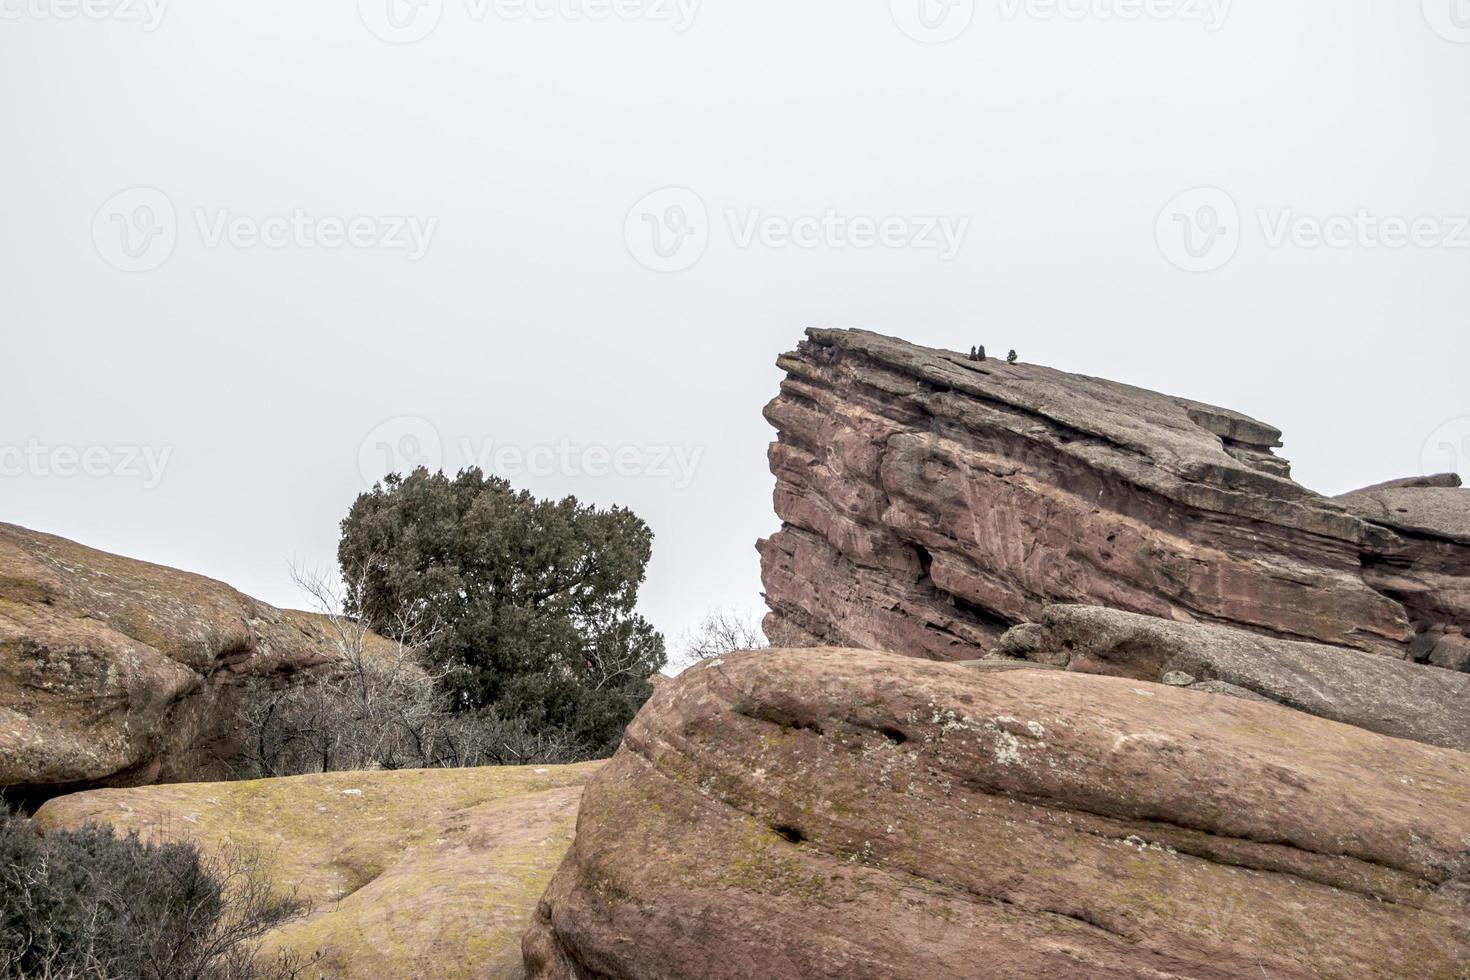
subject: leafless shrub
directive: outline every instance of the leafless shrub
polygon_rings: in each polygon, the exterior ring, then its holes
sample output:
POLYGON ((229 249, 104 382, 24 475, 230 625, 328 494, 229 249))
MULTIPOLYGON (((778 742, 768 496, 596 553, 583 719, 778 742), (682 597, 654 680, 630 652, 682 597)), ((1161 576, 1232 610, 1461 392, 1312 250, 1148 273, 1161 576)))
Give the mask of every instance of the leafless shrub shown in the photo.
MULTIPOLYGON (((277 776, 348 770, 455 767, 506 764, 551 764, 581 760, 576 739, 558 730, 532 730, 522 722, 501 719, 492 713, 457 714, 437 675, 425 668, 420 650, 439 632, 439 624, 405 618, 390 631, 393 641, 375 635, 364 623, 344 613, 344 592, 325 576, 294 569, 293 580, 310 595, 328 623, 336 662, 310 681, 256 699, 246 713, 246 757, 253 776, 277 776)), ((614 675, 619 667, 609 661, 607 670, 614 675)))
POLYGON ((671 665, 675 670, 682 670, 701 661, 736 651, 765 649, 769 644, 762 631, 759 618, 746 611, 716 608, 709 611, 699 625, 681 638, 678 651, 671 665))

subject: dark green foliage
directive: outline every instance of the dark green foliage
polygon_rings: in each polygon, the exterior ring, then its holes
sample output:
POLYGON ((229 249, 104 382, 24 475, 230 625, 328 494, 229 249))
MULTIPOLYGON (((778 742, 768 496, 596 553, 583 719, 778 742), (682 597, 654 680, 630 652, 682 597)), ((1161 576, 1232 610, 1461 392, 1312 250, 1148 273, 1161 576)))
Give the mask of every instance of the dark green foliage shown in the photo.
POLYGON ((623 729, 652 691, 646 680, 667 662, 662 637, 634 609, 652 547, 652 533, 644 522, 626 508, 596 509, 569 497, 560 501, 540 500, 472 467, 454 478, 420 469, 405 477, 395 474, 356 501, 343 523, 339 560, 348 589, 347 610, 392 638, 423 644, 429 666, 461 711, 488 711, 504 721, 523 722, 533 731, 556 732, 572 740, 580 757, 604 756, 616 748, 623 729))
POLYGON ((287 963, 253 964, 258 938, 273 925, 295 913, 292 904, 271 897, 267 883, 248 868, 204 861, 193 846, 182 843, 145 844, 136 834, 118 838, 110 829, 88 828, 39 836, 29 818, 0 812, 0 978, 144 978, 148 980, 220 980, 290 976, 294 969, 287 963))
POLYGON ((1008 352, 1006 359, 1008 364, 1014 364, 1018 361, 1018 356, 1016 351, 1013 349, 1008 352))

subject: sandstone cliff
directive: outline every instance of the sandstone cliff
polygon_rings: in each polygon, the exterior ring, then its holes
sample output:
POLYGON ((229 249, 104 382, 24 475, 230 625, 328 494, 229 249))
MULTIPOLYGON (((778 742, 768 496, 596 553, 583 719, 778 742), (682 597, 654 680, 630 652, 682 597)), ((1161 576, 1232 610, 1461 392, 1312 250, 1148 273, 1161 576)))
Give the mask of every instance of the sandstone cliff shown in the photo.
POLYGON ((982 362, 862 331, 810 330, 806 341, 778 362, 788 375, 765 414, 779 434, 770 451, 780 532, 759 544, 773 640, 883 649, 934 660, 978 658, 1011 626, 1037 619, 1052 602, 1092 604, 1186 622, 1226 624, 1281 638, 1313 641, 1453 666, 1470 663, 1461 625, 1470 621, 1470 495, 1453 480, 1408 481, 1334 501, 1291 481, 1279 430, 1239 413, 1112 382, 1031 365, 982 362))
POLYGON ((241 710, 263 685, 279 684, 330 663, 338 651, 324 622, 313 614, 275 609, 205 577, 97 551, 58 537, 0 523, 0 785, 13 797, 46 796, 71 788, 234 777, 239 748, 234 742, 241 710))

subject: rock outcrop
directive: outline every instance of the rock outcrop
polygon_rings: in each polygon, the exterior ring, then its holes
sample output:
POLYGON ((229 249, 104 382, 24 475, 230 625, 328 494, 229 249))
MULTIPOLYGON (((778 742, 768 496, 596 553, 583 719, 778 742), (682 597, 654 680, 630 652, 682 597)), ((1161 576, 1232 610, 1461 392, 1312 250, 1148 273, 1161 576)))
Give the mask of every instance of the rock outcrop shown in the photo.
POLYGON ((1127 677, 1209 692, 1261 698, 1311 714, 1385 734, 1470 752, 1470 675, 1414 664, 1348 648, 1277 639, 1228 627, 1185 624, 1114 610, 1080 606, 1054 606, 1047 609, 1038 623, 1019 626, 1003 636, 994 654, 1054 665, 1079 672, 1127 677))
POLYGON ((1315 718, 1277 705, 1120 678, 1027 668, 990 671, 858 650, 817 648, 732 655, 704 663, 660 688, 629 730, 623 748, 585 790, 576 840, 539 906, 523 947, 530 980, 649 980, 675 977, 876 980, 1006 978, 1464 978, 1470 961, 1470 755, 1315 718))
POLYGON ((807 341, 778 361, 788 376, 765 414, 779 434, 770 451, 781 531, 760 544, 771 637, 778 642, 840 644, 943 660, 979 658, 1010 627, 1035 620, 1054 602, 1098 605, 1179 621, 1233 625, 1270 636, 1330 644, 1454 666, 1470 658, 1459 627, 1470 618, 1470 493, 1431 479, 1330 500, 1291 481, 1276 428, 1230 410, 1034 365, 981 361, 861 331, 809 330, 807 341))
POLYGON ((343 773, 212 784, 177 785, 84 792, 50 800, 35 815, 42 828, 75 828, 91 823, 138 831, 147 838, 189 839, 208 852, 262 859, 275 886, 309 904, 310 914, 280 926, 266 937, 265 953, 288 951, 310 966, 301 976, 513 980, 521 976, 520 939, 531 913, 571 840, 582 785, 599 767, 595 765, 343 773))
POLYGON ((241 711, 262 687, 282 683, 331 663, 338 653, 325 620, 313 614, 275 609, 205 577, 97 551, 58 537, 0 523, 0 784, 11 798, 44 797, 67 789, 231 777, 238 759, 237 731, 241 711))

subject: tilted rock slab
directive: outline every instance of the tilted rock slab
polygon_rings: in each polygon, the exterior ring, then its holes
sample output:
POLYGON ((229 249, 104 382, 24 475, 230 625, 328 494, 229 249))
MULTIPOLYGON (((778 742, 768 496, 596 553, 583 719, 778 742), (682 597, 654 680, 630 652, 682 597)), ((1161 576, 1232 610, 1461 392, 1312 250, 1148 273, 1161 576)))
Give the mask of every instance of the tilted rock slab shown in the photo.
POLYGON ((0 787, 13 787, 10 796, 49 795, 66 788, 231 777, 240 752, 234 742, 241 711, 258 692, 329 664, 340 654, 323 619, 313 614, 275 609, 203 576, 101 552, 58 537, 0 523, 0 787))
POLYGON ((258 860, 276 888, 310 907, 308 915, 283 923, 265 937, 264 954, 293 953, 306 966, 303 978, 332 977, 514 980, 522 976, 520 941, 531 913, 571 841, 582 786, 600 764, 568 766, 337 773, 261 780, 89 791, 52 799, 35 814, 42 829, 73 829, 90 823, 137 831, 147 839, 190 840, 206 854, 234 860, 258 860))
MULTIPOLYGON (((853 645, 942 660, 975 659, 1012 626, 1035 620, 1053 602, 1098 605, 1176 620, 1223 623, 1277 636, 1425 659, 1470 616, 1470 492, 1439 484, 1377 492, 1421 500, 1418 520, 1388 518, 1376 499, 1332 500, 1291 481, 1288 462, 1274 455, 1280 431, 1235 411, 1026 363, 983 362, 862 331, 808 330, 806 342, 777 361, 788 375, 765 415, 779 433, 769 452, 781 531, 760 544, 770 634, 776 643, 853 645)), ((1440 658, 1448 665, 1464 651, 1451 639, 1440 658)))
POLYGON ((1283 640, 1222 626, 1183 624, 1116 610, 1065 605, 1048 607, 1038 623, 1017 627, 1003 636, 994 653, 1062 667, 1078 672, 1129 677, 1210 692, 1260 697, 1308 713, 1385 734, 1470 752, 1470 674, 1410 663, 1342 647, 1283 640))
POLYGON ((963 666, 847 649, 817 648, 732 655, 700 665, 660 688, 629 729, 623 748, 586 788, 574 843, 538 909, 523 946, 530 980, 785 980, 949 980, 953 978, 1456 978, 1470 970, 1470 754, 1380 735, 1272 705, 1118 678, 1027 668, 980 673, 963 666))

